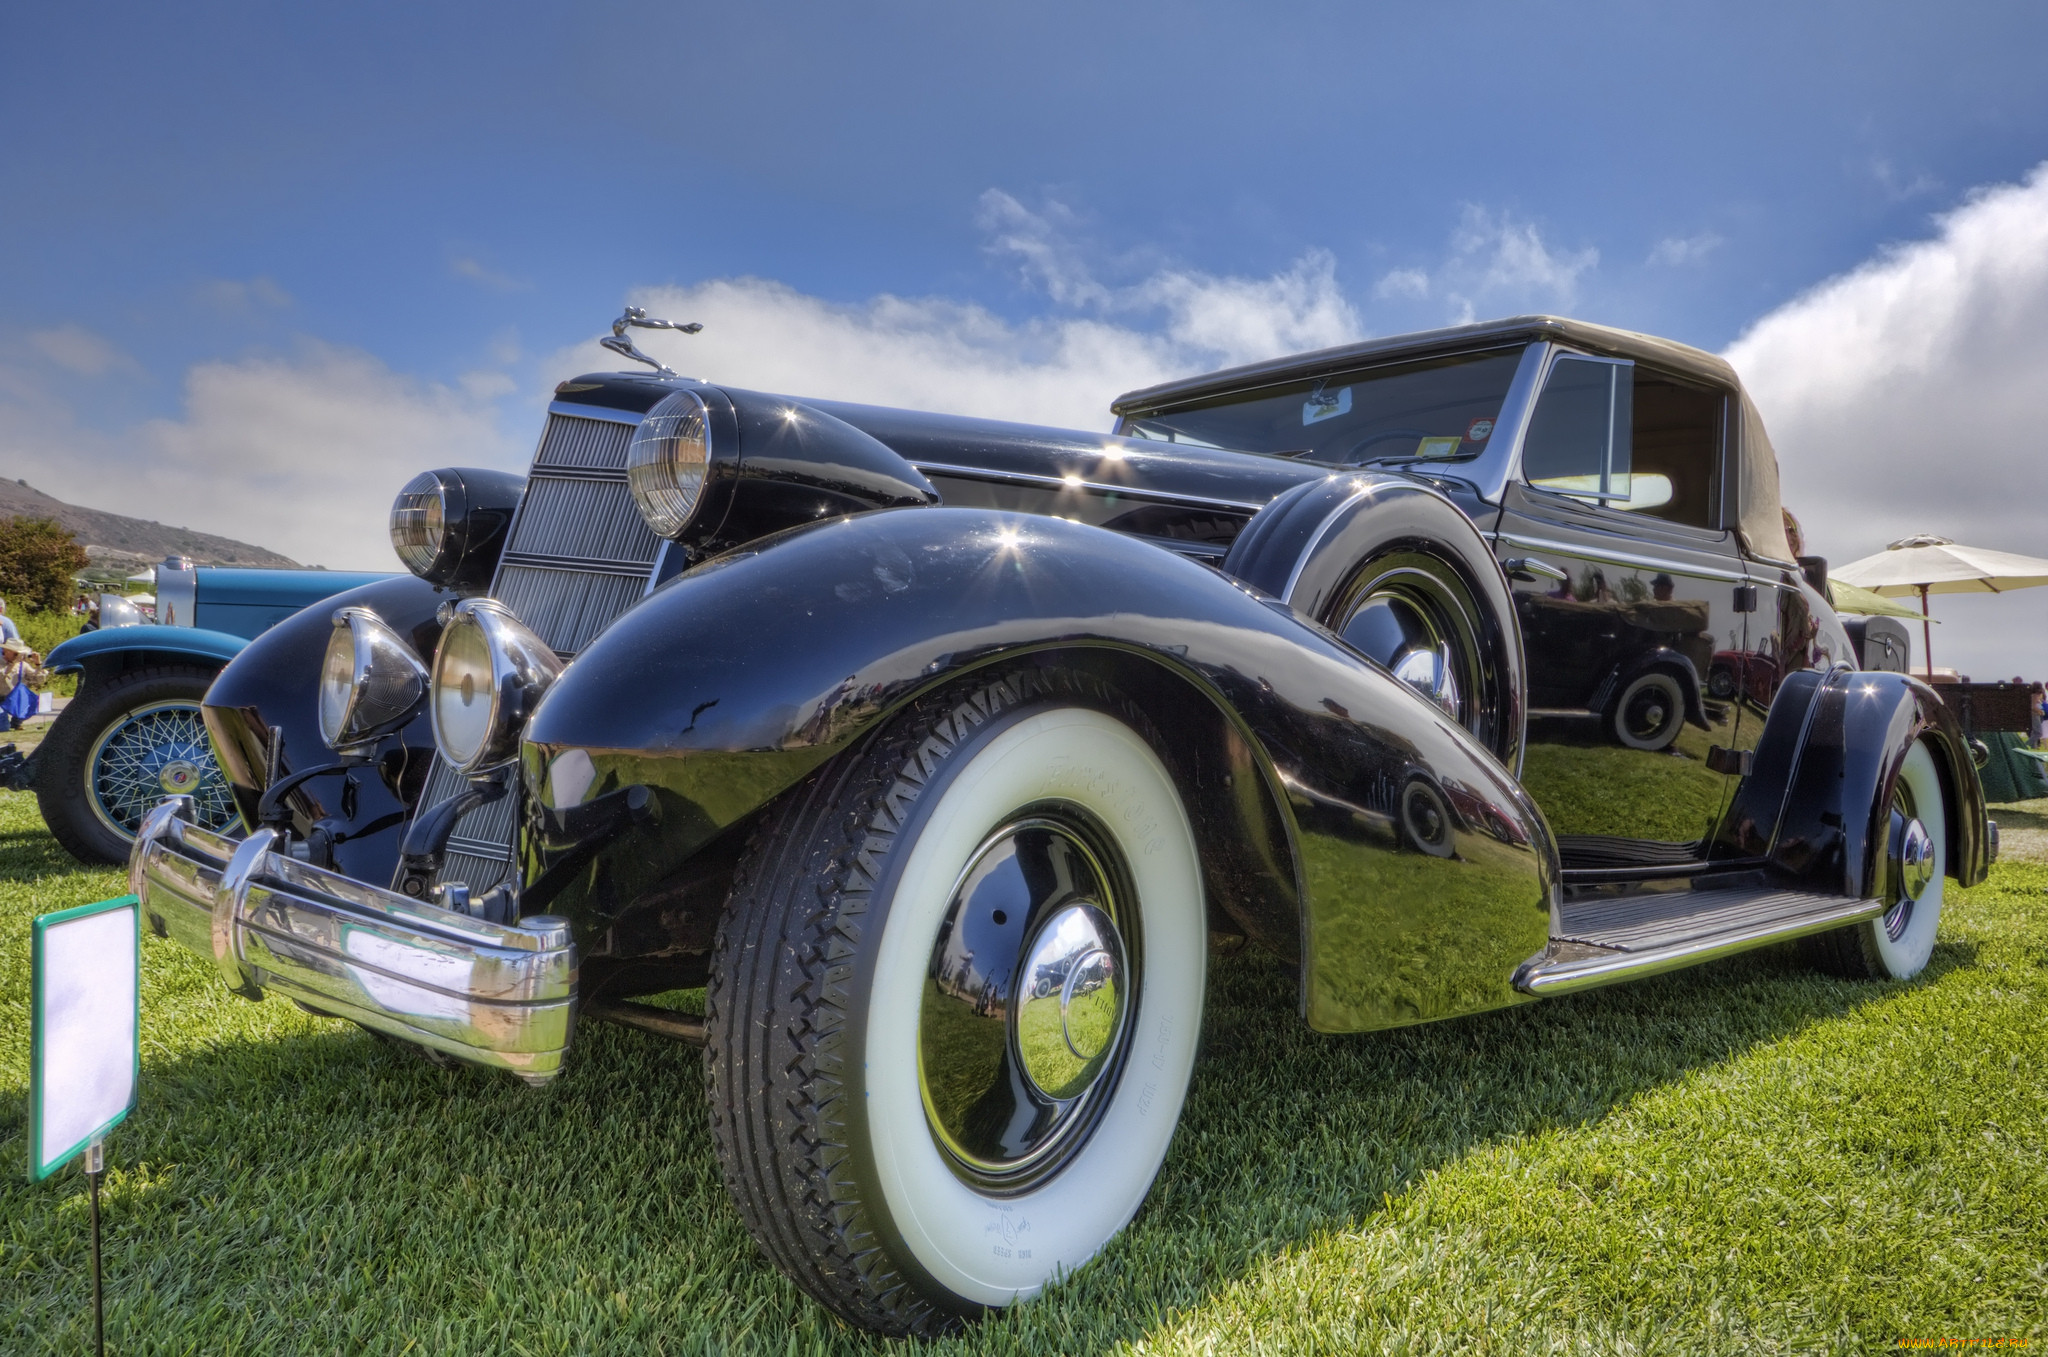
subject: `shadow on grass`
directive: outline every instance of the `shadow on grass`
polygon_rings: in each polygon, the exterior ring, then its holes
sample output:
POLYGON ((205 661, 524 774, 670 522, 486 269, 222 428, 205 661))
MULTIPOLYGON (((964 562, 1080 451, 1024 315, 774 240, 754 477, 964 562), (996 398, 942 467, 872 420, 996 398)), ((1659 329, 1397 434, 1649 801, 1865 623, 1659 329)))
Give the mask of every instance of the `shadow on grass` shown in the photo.
MULTIPOLYGON (((743 1346, 842 1351, 905 1351, 836 1324, 759 1259, 724 1194, 707 1132, 699 1054, 640 1033, 590 1024, 563 1079, 539 1093, 490 1072, 440 1069, 344 1025, 300 1016, 276 999, 247 1012, 239 1035, 204 1046, 166 1034, 177 1053, 147 1062, 142 1107, 112 1147, 125 1172, 109 1194, 111 1305, 123 1332, 158 1334, 163 1349, 518 1351, 676 1351, 743 1346)), ((1898 989, 1821 979, 1782 947, 1627 986, 1429 1026, 1338 1038, 1309 1033, 1298 1020, 1292 976, 1256 954, 1217 965, 1195 1085, 1168 1163, 1140 1216, 1106 1254, 1044 1298, 933 1347, 966 1351, 1084 1351, 1138 1338, 1289 1248, 1367 1220, 1423 1175, 1493 1142, 1593 1123, 1640 1095, 1898 989)), ((84 1257, 76 1188, 0 1184, 0 1217, 10 1218, 0 1284, 17 1292, 0 1330, 50 1343, 68 1333, 84 1257)), ((0 1103, 5 1155, 20 1154, 20 1094, 0 1103)), ((1938 948, 1927 982, 1970 960, 1966 948, 1938 948)))

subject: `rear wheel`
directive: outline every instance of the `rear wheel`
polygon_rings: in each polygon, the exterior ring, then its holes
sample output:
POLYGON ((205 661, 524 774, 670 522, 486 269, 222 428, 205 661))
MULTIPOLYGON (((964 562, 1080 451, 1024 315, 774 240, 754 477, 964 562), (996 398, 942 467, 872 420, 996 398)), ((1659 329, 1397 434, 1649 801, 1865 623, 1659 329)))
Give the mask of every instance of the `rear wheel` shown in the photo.
POLYGON ((1810 938, 1808 956, 1820 968, 1851 979, 1908 979, 1922 971, 1931 956, 1944 896, 1947 833, 1943 790, 1934 758, 1924 743, 1917 740, 1909 751, 1893 788, 1886 828, 1886 861, 1880 886, 1888 909, 1878 918, 1810 938))
POLYGON ((713 1130, 729 1190, 762 1250, 811 1295, 851 1322, 892 1334, 930 1333, 1031 1296, 1097 1254, 1143 1203, 1173 1135, 1191 1071, 1203 1005, 1207 939, 1200 873, 1189 819, 1144 716, 1124 696, 1069 671, 1029 669, 984 679, 913 707, 877 737, 824 767, 765 824, 743 864, 716 947, 706 1012, 713 1130))
POLYGON ((1639 675, 1624 685, 1608 710, 1607 719, 1610 732, 1617 742, 1628 748, 1654 752, 1666 749, 1675 741, 1685 721, 1686 696, 1683 684, 1676 675, 1661 669, 1639 675))
POLYGON ((162 797, 179 793, 193 797, 195 822, 209 829, 224 829, 237 818, 230 790, 216 763, 201 716, 201 702, 213 679, 213 671, 183 665, 146 668, 87 686, 56 720, 36 757, 35 787, 40 810, 51 832, 68 851, 85 862, 125 863, 143 814, 162 797))

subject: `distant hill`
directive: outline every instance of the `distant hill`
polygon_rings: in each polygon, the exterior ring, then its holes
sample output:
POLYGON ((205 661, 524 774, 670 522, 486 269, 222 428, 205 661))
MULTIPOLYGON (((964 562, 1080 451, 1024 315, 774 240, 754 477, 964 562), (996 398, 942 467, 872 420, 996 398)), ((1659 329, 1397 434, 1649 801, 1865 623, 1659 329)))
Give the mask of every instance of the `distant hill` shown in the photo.
POLYGON ((276 568, 299 568, 297 562, 265 548, 181 527, 175 527, 62 502, 17 480, 0 480, 0 517, 44 517, 56 519, 84 545, 96 566, 138 567, 157 564, 170 554, 184 554, 197 564, 276 568))

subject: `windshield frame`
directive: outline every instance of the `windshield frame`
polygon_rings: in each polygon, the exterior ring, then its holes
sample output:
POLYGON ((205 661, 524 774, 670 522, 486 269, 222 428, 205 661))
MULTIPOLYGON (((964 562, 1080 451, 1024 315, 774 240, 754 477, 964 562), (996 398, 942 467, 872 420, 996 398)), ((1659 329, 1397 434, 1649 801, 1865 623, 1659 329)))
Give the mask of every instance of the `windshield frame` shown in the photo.
MULTIPOLYGON (((1522 343, 1518 366, 1503 397, 1493 436, 1479 455, 1456 461, 1407 457, 1379 460, 1354 468, 1332 468, 1333 472, 1348 470, 1392 470, 1426 475, 1433 479, 1453 479, 1468 483, 1485 502, 1497 505, 1520 460, 1520 448, 1536 396, 1556 345, 1540 339, 1522 343)), ((1323 374, 1306 371, 1263 374, 1260 380, 1228 393, 1229 398, 1251 398, 1323 374)), ((1137 423, 1188 405, 1217 403, 1218 393, 1208 392, 1198 401, 1175 402, 1121 415, 1115 427, 1118 435, 1138 437, 1130 432, 1137 423)), ((1338 370, 1345 375, 1413 363, 1418 355, 1388 355, 1379 361, 1338 370)), ((1514 348, 1514 344, 1480 343, 1434 357, 1499 351, 1514 348)), ((1314 463, 1254 449, 1234 449, 1308 466, 1314 463)), ((1174 445, 1166 440, 1146 439, 1168 449, 1174 445)))

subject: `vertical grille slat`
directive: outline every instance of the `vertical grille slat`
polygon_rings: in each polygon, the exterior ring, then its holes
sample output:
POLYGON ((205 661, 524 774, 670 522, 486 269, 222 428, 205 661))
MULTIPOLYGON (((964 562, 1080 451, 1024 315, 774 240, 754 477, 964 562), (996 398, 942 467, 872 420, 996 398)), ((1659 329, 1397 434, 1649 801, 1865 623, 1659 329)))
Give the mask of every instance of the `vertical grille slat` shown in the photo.
POLYGON ((533 464, 533 468, 558 467, 624 469, 628 449, 635 426, 613 421, 552 414, 533 464))
MULTIPOLYGON (((529 474, 529 481, 490 592, 558 653, 572 657, 645 594, 659 560, 660 541, 643 521, 623 480, 561 473, 623 473, 634 424, 551 413, 529 474)), ((513 857, 517 794, 476 810, 458 822, 437 881, 464 881, 476 896, 517 875, 513 857)), ((465 780, 446 760, 436 756, 421 802, 428 807, 463 791, 465 780)))
POLYGON ((536 470, 525 493, 526 502, 506 550, 518 556, 543 556, 604 560, 651 567, 661 544, 639 513, 625 483, 549 478, 536 470))
POLYGON ((494 595, 558 653, 573 655, 586 646, 595 635, 642 596, 646 588, 646 579, 579 571, 509 565, 501 569, 494 595))

